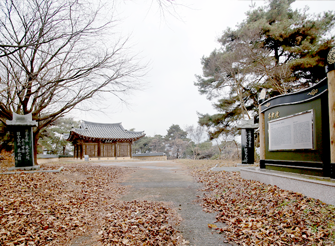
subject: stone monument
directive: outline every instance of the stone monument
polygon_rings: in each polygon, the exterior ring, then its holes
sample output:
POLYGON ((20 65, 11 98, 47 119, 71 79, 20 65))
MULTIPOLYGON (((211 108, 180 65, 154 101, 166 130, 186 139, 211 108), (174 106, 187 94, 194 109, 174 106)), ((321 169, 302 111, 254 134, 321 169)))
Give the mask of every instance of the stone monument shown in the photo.
POLYGON ((258 128, 258 125, 254 123, 252 119, 250 120, 241 120, 241 124, 236 127, 240 129, 241 129, 241 138, 242 160, 242 164, 254 164, 254 129, 258 128))
POLYGON ((15 164, 15 168, 11 169, 38 169, 39 166, 34 165, 33 144, 33 136, 32 127, 37 126, 37 122, 32 120, 32 114, 22 115, 17 114, 13 112, 13 120, 7 120, 7 124, 10 128, 10 129, 14 134, 14 142, 15 164))

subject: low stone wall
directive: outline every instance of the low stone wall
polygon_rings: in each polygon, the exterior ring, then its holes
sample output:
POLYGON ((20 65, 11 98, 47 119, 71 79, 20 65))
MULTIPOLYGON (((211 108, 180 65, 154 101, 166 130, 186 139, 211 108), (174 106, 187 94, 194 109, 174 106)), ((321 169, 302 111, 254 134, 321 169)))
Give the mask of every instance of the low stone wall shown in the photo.
POLYGON ((58 162, 63 162, 72 161, 76 160, 72 157, 67 157, 63 158, 62 156, 62 158, 56 157, 45 158, 41 157, 39 158, 38 156, 37 161, 38 165, 45 164, 45 163, 58 162))
POLYGON ((38 165, 39 165, 52 162, 58 162, 59 160, 59 158, 47 158, 39 159, 38 157, 37 161, 38 165))
MULTIPOLYGON (((106 161, 111 160, 109 161, 125 160, 131 160, 131 158, 129 157, 116 157, 118 158, 112 157, 89 157, 89 161, 106 161)), ((81 159, 76 159, 79 160, 81 159)), ((85 160, 84 158, 83 160, 85 160)))
MULTIPOLYGON (((101 158, 95 157, 89 157, 88 161, 126 161, 137 160, 156 161, 165 161, 167 160, 167 156, 163 155, 159 156, 136 156, 132 158, 128 157, 116 157, 118 158, 112 157, 99 157, 101 158)), ((77 161, 85 161, 85 158, 81 159, 77 159, 73 157, 63 158, 54 157, 50 157, 48 158, 38 158, 37 161, 38 165, 45 164, 45 163, 58 162, 77 161)))
POLYGON ((134 156, 133 159, 141 160, 156 161, 165 161, 167 160, 167 156, 134 156))
POLYGON ((259 181, 268 184, 275 185, 282 189, 289 190, 301 193, 307 196, 314 198, 319 199, 324 202, 330 204, 335 205, 335 183, 331 180, 327 181, 317 180, 310 178, 308 179, 301 175, 297 176, 290 175, 290 173, 279 172, 275 171, 267 170, 256 168, 240 168, 241 178, 259 181))
MULTIPOLYGON (((37 162, 39 165, 47 163, 56 162, 61 162, 74 161, 78 162, 83 161, 85 161, 85 158, 81 159, 78 159, 73 157, 63 158, 65 157, 60 158, 56 157, 51 157, 53 158, 39 158, 38 157, 37 162)), ((89 161, 119 161, 128 160, 132 160, 132 158, 128 157, 117 157, 119 158, 111 157, 105 157, 101 158, 95 157, 89 157, 89 161)))

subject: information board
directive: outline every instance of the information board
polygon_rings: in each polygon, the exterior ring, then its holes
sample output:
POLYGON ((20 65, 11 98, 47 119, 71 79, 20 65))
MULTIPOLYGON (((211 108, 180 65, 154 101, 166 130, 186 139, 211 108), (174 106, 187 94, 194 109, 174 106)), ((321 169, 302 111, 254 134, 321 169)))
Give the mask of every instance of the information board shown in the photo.
POLYGON ((269 137, 269 151, 283 150, 306 149, 314 149, 313 132, 313 110, 309 110, 307 111, 296 114, 273 120, 268 123, 269 137))

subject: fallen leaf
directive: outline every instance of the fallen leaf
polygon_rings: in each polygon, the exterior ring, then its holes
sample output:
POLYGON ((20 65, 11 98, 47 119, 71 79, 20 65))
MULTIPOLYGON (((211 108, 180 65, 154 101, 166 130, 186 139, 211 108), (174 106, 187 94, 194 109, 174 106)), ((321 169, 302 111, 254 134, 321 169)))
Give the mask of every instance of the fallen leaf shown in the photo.
POLYGON ((208 224, 208 226, 210 229, 217 228, 217 225, 213 224, 208 224))

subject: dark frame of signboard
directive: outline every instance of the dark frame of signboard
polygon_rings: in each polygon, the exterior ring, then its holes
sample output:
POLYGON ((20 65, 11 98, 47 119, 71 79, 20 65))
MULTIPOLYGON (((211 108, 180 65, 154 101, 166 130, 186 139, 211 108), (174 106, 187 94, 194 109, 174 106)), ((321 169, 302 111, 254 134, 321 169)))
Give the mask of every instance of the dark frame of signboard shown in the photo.
POLYGON ((322 81, 307 89, 294 93, 279 96, 268 99, 260 104, 260 114, 263 114, 264 120, 265 146, 264 150, 265 158, 260 160, 260 167, 262 168, 293 172, 313 175, 330 177, 330 148, 329 125, 328 92, 328 83, 326 77, 322 81), (294 148, 274 150, 269 150, 269 123, 290 117, 301 114, 309 111, 313 112, 312 126, 313 148, 302 149, 294 148))

